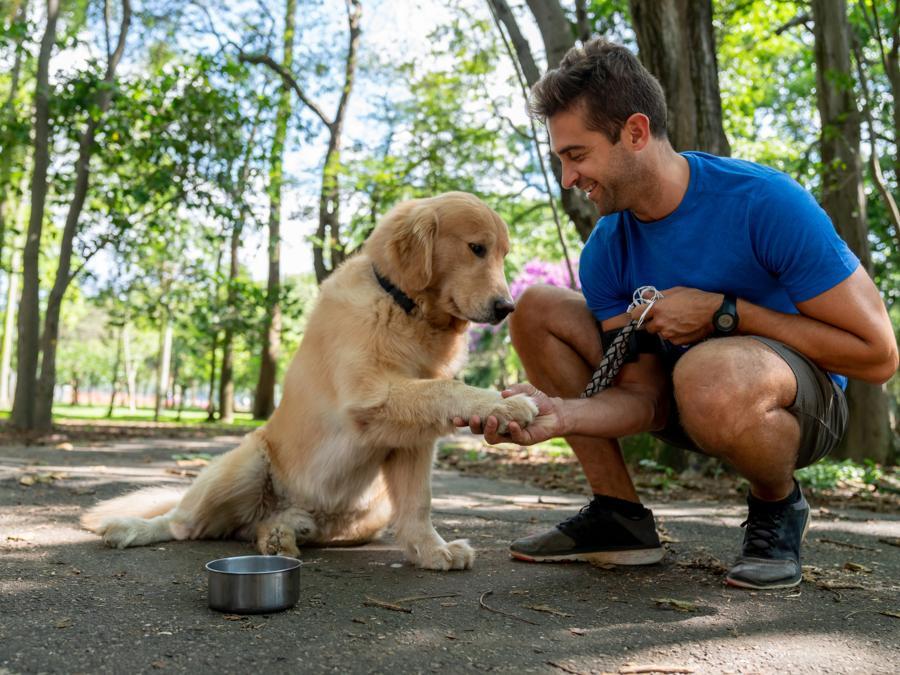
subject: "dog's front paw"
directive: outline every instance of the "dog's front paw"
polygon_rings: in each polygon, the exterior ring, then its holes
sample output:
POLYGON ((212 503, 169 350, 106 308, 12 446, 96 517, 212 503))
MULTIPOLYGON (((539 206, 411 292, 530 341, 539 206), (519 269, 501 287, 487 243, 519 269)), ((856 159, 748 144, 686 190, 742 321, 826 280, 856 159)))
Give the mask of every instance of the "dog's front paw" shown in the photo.
POLYGON ((142 519, 133 517, 120 517, 109 519, 101 523, 96 532, 101 535, 103 542, 108 546, 112 548, 124 549, 133 543, 139 534, 144 521, 142 519))
POLYGON ((489 414, 496 417, 499 424, 498 429, 498 433, 503 434, 507 434, 509 422, 515 422, 523 428, 530 424, 538 413, 538 408, 534 401, 529 397, 523 394, 517 394, 508 398, 502 399, 489 414))
POLYGON ((438 545, 431 545, 427 547, 416 547, 413 561, 417 566, 422 568, 442 571, 468 569, 472 567, 476 553, 465 539, 461 539, 438 545))

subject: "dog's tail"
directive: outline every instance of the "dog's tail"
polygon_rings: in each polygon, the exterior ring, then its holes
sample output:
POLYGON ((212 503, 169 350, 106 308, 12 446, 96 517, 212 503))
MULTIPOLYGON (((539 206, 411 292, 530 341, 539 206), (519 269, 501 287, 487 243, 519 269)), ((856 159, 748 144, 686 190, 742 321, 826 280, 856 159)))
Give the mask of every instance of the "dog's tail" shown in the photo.
POLYGON ((82 527, 94 532, 98 532, 103 522, 114 517, 135 517, 147 519, 167 513, 177 505, 188 488, 170 487, 149 487, 98 503, 81 516, 80 521, 82 527))

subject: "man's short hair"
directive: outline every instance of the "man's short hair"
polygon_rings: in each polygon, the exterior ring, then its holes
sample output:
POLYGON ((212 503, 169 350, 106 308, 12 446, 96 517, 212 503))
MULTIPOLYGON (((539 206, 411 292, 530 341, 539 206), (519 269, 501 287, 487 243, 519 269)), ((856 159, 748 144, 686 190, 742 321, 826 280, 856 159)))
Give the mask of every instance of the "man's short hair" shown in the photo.
POLYGON ((623 125, 632 114, 641 113, 649 117, 651 134, 658 138, 666 138, 666 101, 661 85, 627 48, 601 38, 595 38, 578 47, 571 48, 563 58, 558 68, 550 70, 532 87, 528 111, 543 122, 557 113, 570 110, 577 105, 583 104, 586 125, 588 129, 602 132, 612 143, 618 142, 623 125))

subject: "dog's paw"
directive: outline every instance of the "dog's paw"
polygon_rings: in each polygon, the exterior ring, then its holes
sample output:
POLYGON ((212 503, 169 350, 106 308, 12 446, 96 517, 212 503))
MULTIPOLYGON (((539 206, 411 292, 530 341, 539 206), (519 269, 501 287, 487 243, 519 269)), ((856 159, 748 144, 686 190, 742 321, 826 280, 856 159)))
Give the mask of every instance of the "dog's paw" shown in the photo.
POLYGON ((517 394, 508 398, 502 399, 489 414, 496 417, 499 424, 498 429, 498 433, 503 434, 507 434, 509 422, 515 422, 523 428, 530 424, 538 413, 538 408, 534 401, 529 397, 523 394, 517 394))
POLYGON ((420 568, 442 571, 468 569, 472 567, 476 553, 465 539, 461 539, 425 548, 417 548, 416 554, 413 561, 420 568))
POLYGON ((292 557, 299 557, 300 552, 296 542, 296 536, 292 529, 282 525, 277 525, 270 528, 264 528, 258 533, 257 544, 258 551, 263 555, 282 555, 292 557))
POLYGON ((140 533, 144 523, 142 519, 134 517, 119 517, 106 520, 98 527, 97 532, 101 536, 104 543, 111 548, 123 549, 129 546, 133 543, 140 533))

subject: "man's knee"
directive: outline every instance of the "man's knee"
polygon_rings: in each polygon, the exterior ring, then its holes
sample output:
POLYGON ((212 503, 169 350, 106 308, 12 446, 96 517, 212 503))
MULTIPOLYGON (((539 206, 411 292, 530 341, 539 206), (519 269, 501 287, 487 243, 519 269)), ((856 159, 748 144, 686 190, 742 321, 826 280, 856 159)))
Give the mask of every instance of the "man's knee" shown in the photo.
POLYGON ((772 364, 760 358, 764 347, 750 338, 731 338, 703 343, 693 348, 680 359, 673 372, 673 386, 681 424, 691 437, 706 450, 725 449, 731 446, 735 439, 744 435, 749 428, 761 422, 766 413, 777 401, 778 382, 771 371, 772 364))

